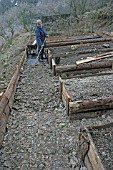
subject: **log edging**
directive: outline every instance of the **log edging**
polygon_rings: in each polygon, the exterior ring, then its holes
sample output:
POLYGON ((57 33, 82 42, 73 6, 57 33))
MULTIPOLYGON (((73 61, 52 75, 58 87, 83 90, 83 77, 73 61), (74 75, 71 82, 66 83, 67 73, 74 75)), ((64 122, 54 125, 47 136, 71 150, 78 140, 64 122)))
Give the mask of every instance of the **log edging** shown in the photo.
POLYGON ((6 90, 2 96, 0 103, 0 145, 1 147, 4 138, 5 132, 6 134, 7 125, 8 117, 13 105, 14 99, 15 94, 17 85, 19 78, 20 71, 23 64, 24 64, 26 58, 25 51, 24 54, 21 58, 20 62, 19 63, 16 67, 16 69, 13 75, 13 76, 10 81, 8 85, 6 90))
POLYGON ((103 110, 113 109, 113 96, 96 99, 88 100, 83 100, 79 101, 81 100, 72 101, 71 97, 68 91, 65 86, 63 79, 61 77, 59 78, 60 84, 60 98, 61 98, 66 109, 66 111, 70 119, 77 119, 88 118, 92 118, 103 114, 103 110))

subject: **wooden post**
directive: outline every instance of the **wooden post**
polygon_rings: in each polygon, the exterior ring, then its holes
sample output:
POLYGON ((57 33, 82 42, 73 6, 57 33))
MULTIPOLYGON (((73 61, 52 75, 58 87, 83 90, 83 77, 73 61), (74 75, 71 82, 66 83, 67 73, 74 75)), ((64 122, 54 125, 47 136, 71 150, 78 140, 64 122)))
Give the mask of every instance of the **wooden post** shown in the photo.
POLYGON ((61 77, 59 77, 59 83, 60 81, 59 89, 60 95, 60 99, 62 99, 62 93, 63 83, 63 79, 62 81, 61 77))
POLYGON ((65 105, 67 114, 69 115, 69 104, 71 100, 71 98, 66 89, 64 83, 62 83, 62 97, 64 104, 65 105))
POLYGON ((52 68, 53 74, 55 77, 56 73, 56 65, 54 59, 52 57, 52 68))

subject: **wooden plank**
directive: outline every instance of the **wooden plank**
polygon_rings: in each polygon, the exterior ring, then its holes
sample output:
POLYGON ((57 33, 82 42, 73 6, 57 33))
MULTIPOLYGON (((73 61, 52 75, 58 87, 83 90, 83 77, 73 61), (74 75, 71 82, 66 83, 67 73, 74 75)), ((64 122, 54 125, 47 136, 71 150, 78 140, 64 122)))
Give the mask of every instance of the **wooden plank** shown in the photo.
POLYGON ((62 94, 63 98, 61 99, 66 100, 62 102, 65 102, 66 111, 69 116, 69 103, 71 100, 71 98, 67 91, 63 82, 62 83, 62 94))
POLYGON ((89 170, 94 170, 92 166, 88 156, 86 154, 85 159, 85 165, 88 169, 89 170))
POLYGON ((105 168, 104 168, 100 158, 99 156, 96 148, 92 138, 89 132, 88 133, 87 132, 90 143, 90 147, 88 152, 88 156, 92 165, 93 169, 96 170, 105 170, 105 168))
POLYGON ((5 113, 3 113, 0 119, 0 147, 1 147, 4 137, 5 131, 6 133, 7 120, 5 113))
POLYGON ((62 85, 62 93, 65 99, 68 99, 66 98, 70 99, 71 99, 71 98, 66 89, 64 83, 62 85))
MULTIPOLYGON (((102 163, 97 151, 97 149, 90 134, 88 127, 87 129, 83 124, 84 129, 82 130, 81 131, 80 136, 79 134, 79 139, 81 142, 83 137, 85 141, 86 139, 86 143, 88 140, 89 145, 88 152, 87 151, 87 156, 89 160, 90 164, 91 162, 91 168, 92 166, 93 170, 105 170, 102 163)), ((82 146, 81 149, 83 149, 82 146)))
POLYGON ((5 108, 4 112, 8 120, 8 118, 9 114, 11 110, 8 104, 7 104, 5 108))
POLYGON ((113 57, 113 52, 109 52, 111 53, 106 53, 96 56, 87 58, 83 60, 80 60, 76 61, 76 64, 79 64, 93 61, 106 58, 113 57))

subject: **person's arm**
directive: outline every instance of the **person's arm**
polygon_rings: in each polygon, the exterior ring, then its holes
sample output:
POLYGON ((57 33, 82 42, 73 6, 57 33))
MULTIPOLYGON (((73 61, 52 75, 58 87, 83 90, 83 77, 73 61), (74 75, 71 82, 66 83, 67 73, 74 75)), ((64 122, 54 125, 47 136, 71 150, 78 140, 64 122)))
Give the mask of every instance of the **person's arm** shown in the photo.
POLYGON ((41 48, 42 44, 41 37, 40 33, 38 29, 35 30, 36 39, 38 46, 40 46, 41 48))

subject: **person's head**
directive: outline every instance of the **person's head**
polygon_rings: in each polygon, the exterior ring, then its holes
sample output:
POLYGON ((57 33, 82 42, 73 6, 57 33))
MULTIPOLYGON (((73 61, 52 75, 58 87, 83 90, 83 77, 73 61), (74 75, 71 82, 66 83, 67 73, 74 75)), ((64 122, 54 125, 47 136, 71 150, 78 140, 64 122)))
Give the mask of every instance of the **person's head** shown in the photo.
POLYGON ((39 28, 42 28, 42 21, 41 20, 37 20, 37 24, 39 28))

